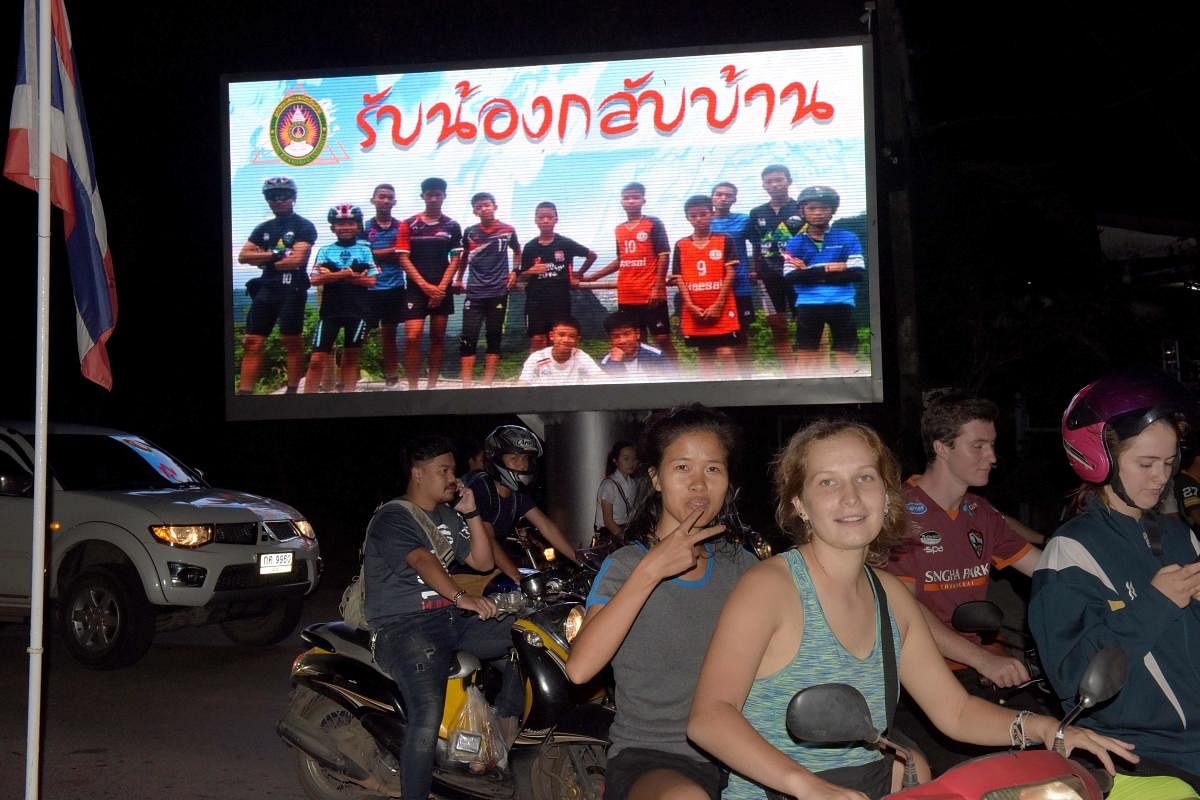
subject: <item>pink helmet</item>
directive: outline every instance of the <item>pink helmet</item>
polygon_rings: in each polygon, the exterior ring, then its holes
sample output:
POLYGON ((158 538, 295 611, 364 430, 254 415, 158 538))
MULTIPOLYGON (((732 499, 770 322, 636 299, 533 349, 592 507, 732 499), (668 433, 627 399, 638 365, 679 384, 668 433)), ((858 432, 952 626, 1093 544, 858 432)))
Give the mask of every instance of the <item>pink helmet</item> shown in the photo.
POLYGON ((1064 448, 1071 467, 1086 482, 1103 485, 1113 480, 1114 459, 1104 435, 1109 427, 1121 441, 1137 435, 1152 423, 1164 418, 1183 419, 1190 417, 1194 404, 1180 384, 1159 372, 1141 371, 1123 373, 1106 377, 1087 385, 1074 396, 1063 415, 1061 428, 1064 448))

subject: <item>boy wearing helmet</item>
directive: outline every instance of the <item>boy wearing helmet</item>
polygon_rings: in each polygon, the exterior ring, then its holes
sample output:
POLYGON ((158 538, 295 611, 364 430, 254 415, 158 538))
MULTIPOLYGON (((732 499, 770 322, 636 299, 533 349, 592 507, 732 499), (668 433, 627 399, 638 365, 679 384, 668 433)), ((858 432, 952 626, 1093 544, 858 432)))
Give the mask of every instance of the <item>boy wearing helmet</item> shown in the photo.
POLYGON ((830 328, 831 347, 839 374, 852 374, 857 366, 858 334, 855 316, 856 285, 865 275, 866 266, 861 243, 855 234, 847 230, 831 228, 830 223, 840 204, 839 194, 828 186, 811 186, 802 190, 797 201, 804 224, 785 246, 783 277, 794 289, 797 326, 795 347, 797 372, 801 375, 814 375, 829 365, 829 358, 820 352, 820 341, 826 325, 830 328))
POLYGON ((464 484, 472 490, 485 528, 491 537, 496 566, 509 577, 516 581, 522 579, 517 566, 501 544, 515 531, 517 521, 523 518, 533 525, 556 550, 571 561, 577 561, 574 548, 559 528, 534 502, 528 491, 535 481, 537 460, 542 456, 542 444, 531 431, 519 425, 502 425, 493 430, 486 438, 484 444, 485 469, 464 477, 464 484))
POLYGON ((301 341, 307 292, 309 285, 306 270, 309 255, 317 236, 315 225, 293 212, 297 193, 295 183, 288 177, 273 177, 264 182, 263 193, 274 217, 256 226, 240 251, 237 261, 261 268, 263 274, 247 283, 247 290, 251 297, 251 305, 247 314, 238 389, 239 394, 253 394, 263 362, 266 339, 278 321, 281 341, 286 351, 287 392, 296 392, 303 373, 303 350, 301 341))
POLYGON ((366 333, 365 319, 370 313, 367 291, 374 285, 378 272, 369 243, 359 241, 358 236, 362 229, 362 212, 358 207, 347 204, 340 204, 329 209, 327 218, 338 241, 319 249, 311 271, 311 283, 321 288, 320 317, 314 333, 312 354, 305 382, 305 394, 321 391, 321 378, 330 359, 339 331, 345 330, 341 374, 342 391, 355 391, 358 378, 360 349, 366 333))
POLYGON ((1134 744, 1141 759, 1135 774, 1176 775, 1200 792, 1200 681, 1195 667, 1200 661, 1200 544, 1183 523, 1161 510, 1178 463, 1179 443, 1194 407, 1183 388, 1160 373, 1129 373, 1106 377, 1083 388, 1070 402, 1062 419, 1063 442, 1069 464, 1084 482, 1077 493, 1078 515, 1063 525, 1049 542, 1034 574, 1029 620, 1049 680, 1064 704, 1071 704, 1086 663, 1100 649, 1114 645, 1126 652, 1128 673, 1123 687, 1113 700, 1089 711, 1079 724, 1134 744))

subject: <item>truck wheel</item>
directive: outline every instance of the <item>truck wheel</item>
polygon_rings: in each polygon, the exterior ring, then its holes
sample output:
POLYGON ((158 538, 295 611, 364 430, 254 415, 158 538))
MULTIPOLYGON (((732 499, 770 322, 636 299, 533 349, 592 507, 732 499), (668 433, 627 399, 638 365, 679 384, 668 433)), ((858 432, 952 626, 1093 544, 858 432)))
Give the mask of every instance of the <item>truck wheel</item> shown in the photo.
POLYGON ((262 646, 279 643, 291 635, 296 630, 302 611, 302 599, 298 597, 290 597, 273 601, 265 613, 258 616, 221 622, 221 631, 233 642, 240 645, 262 646))
POLYGON ((70 581, 60 603, 59 626, 68 651, 74 659, 85 666, 96 669, 114 669, 134 663, 145 654, 153 640, 155 632, 155 613, 134 576, 126 574, 125 570, 98 567, 81 572, 70 581))

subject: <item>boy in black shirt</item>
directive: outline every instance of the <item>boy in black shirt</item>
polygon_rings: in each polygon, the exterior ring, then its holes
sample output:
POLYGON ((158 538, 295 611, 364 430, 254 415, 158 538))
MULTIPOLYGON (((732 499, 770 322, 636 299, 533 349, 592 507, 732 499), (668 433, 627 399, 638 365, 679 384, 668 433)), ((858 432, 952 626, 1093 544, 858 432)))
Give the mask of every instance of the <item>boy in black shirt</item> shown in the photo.
POLYGON ((570 316, 570 289, 578 284, 579 278, 596 260, 597 254, 586 247, 565 236, 554 233, 558 218, 556 205, 545 200, 535 207, 535 222, 540 236, 529 241, 522 252, 519 279, 525 283, 526 303, 526 320, 531 352, 548 346, 548 334, 553 321, 570 316), (585 258, 578 272, 572 272, 573 261, 577 257, 585 258))

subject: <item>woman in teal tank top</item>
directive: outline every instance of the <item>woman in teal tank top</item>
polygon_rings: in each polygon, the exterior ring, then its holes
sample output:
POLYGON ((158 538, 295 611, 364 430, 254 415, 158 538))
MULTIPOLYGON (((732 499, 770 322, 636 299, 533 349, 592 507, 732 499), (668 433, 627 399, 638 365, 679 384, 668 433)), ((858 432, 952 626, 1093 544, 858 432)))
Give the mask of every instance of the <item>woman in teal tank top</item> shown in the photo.
MULTIPOLYGON (((793 693, 806 686, 837 682, 853 685, 865 695, 876 728, 887 728, 887 701, 897 690, 883 686, 883 648, 894 648, 899 681, 942 732, 954 739, 998 747, 1053 740, 1058 721, 1040 715, 1022 715, 968 695, 944 664, 913 596, 891 575, 868 565, 885 562, 889 549, 901 540, 906 528, 898 465, 873 429, 854 422, 816 422, 795 435, 775 463, 776 522, 798 542, 794 549, 756 565, 739 581, 724 608, 700 674, 687 731, 692 741, 734 770, 724 799, 764 798, 764 787, 793 797, 850 800, 881 796, 891 790, 891 757, 854 742, 836 747, 803 745, 792 740, 785 730, 785 708, 793 693), (882 587, 890 610, 888 626, 881 626, 875 586, 882 587), (889 627, 893 635, 889 643, 881 632, 889 627)), ((1136 761, 1128 744, 1078 728, 1067 728, 1067 746, 1093 751, 1111 773, 1110 753, 1136 761)))

